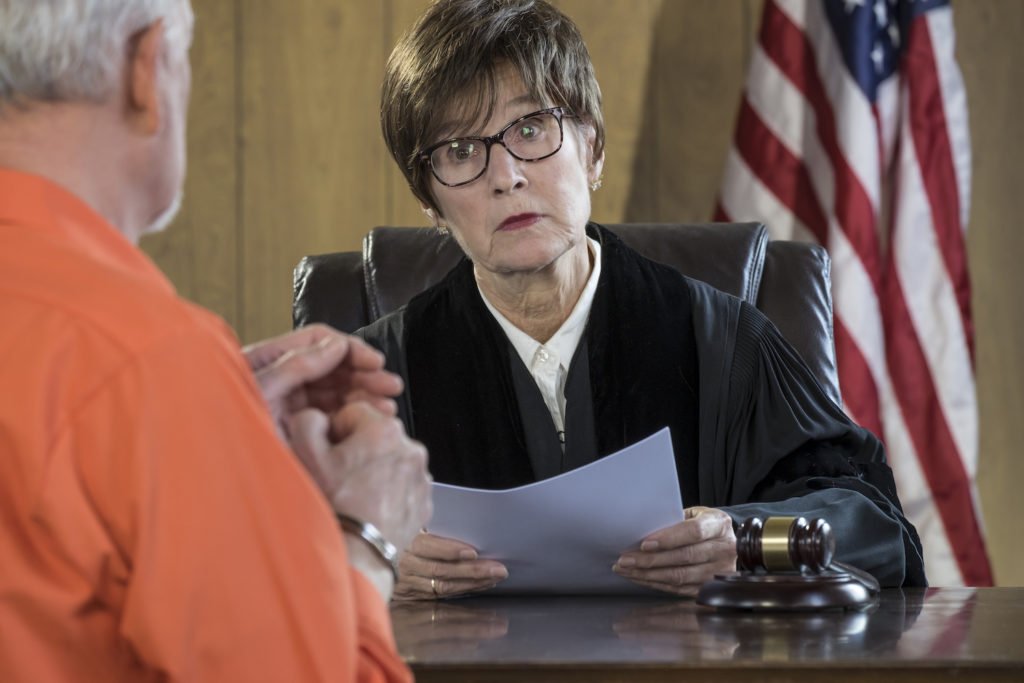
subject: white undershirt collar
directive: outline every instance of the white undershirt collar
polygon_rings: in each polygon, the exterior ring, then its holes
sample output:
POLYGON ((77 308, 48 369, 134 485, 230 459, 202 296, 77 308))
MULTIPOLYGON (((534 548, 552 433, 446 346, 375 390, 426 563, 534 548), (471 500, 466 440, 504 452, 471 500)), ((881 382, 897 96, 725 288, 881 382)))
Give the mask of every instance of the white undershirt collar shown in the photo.
POLYGON ((486 306, 499 324, 537 384, 560 437, 563 437, 565 412, 565 382, 570 364, 584 332, 598 284, 601 270, 601 244, 587 236, 589 252, 592 256, 593 266, 585 286, 569 316, 547 342, 542 344, 517 327, 492 305, 481 289, 480 294, 486 306))

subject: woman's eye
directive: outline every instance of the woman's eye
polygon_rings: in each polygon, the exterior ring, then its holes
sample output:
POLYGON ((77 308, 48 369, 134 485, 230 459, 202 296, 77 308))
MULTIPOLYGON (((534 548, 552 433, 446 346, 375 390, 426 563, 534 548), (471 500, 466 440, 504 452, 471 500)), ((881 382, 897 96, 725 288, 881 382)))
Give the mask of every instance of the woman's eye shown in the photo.
POLYGON ((465 143, 461 144, 453 144, 449 149, 449 153, 448 155, 451 160, 458 162, 463 162, 468 160, 475 156, 475 145, 472 143, 465 143))

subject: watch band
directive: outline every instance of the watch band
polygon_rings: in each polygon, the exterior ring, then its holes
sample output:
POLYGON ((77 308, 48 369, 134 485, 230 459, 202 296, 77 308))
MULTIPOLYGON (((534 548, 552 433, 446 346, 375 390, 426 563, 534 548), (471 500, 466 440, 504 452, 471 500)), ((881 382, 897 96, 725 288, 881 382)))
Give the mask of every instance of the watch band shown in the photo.
POLYGON ((385 538, 377 528, 372 524, 342 513, 335 514, 343 531, 357 536, 369 545, 385 562, 391 568, 396 584, 399 577, 399 571, 398 567, 399 555, 397 548, 385 538))

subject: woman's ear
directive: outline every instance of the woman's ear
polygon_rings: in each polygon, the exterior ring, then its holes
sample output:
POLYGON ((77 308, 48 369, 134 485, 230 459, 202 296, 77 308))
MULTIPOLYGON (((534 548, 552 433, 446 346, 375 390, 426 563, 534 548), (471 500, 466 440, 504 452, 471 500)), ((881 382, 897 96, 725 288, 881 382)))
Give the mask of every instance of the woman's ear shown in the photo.
POLYGON ((447 234, 448 229, 446 225, 442 224, 441 219, 437 211, 425 203, 421 202, 421 210, 435 228, 443 234, 447 234))
POLYGON ((437 227, 438 221, 436 213, 433 208, 425 203, 420 202, 421 210, 431 223, 437 227))
POLYGON ((583 127, 583 148, 586 152, 586 163, 588 183, 592 185, 599 182, 602 174, 605 155, 603 149, 599 157, 595 157, 594 152, 596 141, 596 131, 592 124, 587 123, 583 127))
MULTIPOLYGON (((588 180, 591 184, 600 183, 602 175, 605 156, 603 149, 598 159, 592 161, 588 170, 588 180)), ((591 157, 593 154, 593 148, 591 145, 591 157)))

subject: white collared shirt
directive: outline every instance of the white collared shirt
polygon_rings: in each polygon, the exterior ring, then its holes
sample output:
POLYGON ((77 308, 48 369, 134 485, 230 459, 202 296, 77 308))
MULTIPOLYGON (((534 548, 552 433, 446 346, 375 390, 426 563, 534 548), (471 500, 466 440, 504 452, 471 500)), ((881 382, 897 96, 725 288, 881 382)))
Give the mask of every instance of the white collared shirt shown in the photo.
POLYGON ((481 290, 480 294, 485 304, 503 330, 534 379, 552 418, 564 451, 565 393, 565 387, 568 369, 582 336, 589 316, 601 271, 601 244, 588 237, 588 246, 593 259, 593 267, 581 295, 568 317, 550 339, 543 345, 518 328, 492 305, 481 290))

